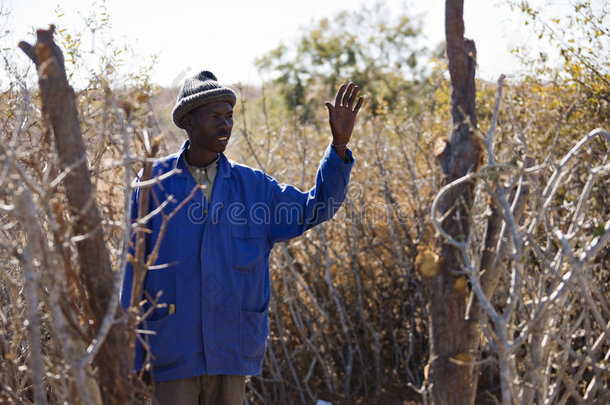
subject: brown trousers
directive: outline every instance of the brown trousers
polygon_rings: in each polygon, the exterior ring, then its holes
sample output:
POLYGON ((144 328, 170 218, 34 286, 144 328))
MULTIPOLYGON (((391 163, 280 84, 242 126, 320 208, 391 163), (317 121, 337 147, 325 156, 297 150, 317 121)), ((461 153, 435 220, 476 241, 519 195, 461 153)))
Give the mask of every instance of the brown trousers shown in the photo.
POLYGON ((155 382, 154 386, 155 392, 155 397, 160 405, 243 405, 245 397, 245 376, 216 375, 212 376, 203 375, 203 376, 177 380, 155 382))

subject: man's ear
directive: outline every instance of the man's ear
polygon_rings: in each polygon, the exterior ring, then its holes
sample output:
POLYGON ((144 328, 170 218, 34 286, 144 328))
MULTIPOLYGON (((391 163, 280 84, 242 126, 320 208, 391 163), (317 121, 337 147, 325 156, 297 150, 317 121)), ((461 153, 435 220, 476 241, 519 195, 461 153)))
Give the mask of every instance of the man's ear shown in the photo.
POLYGON ((192 117, 190 114, 186 114, 182 119, 182 123, 184 128, 187 132, 190 132, 192 129, 192 117))

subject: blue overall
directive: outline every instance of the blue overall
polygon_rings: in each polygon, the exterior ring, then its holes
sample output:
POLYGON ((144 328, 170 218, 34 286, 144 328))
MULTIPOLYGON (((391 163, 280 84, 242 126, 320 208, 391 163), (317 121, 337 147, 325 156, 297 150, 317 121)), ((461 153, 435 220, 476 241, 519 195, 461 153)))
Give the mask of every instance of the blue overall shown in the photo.
MULTIPOLYGON (((174 169, 180 170, 153 186, 149 211, 163 205, 162 213, 151 218, 147 226, 152 231, 147 238, 147 255, 160 243, 158 258, 146 277, 144 299, 154 299, 159 293, 158 306, 139 327, 155 333, 139 335, 148 341, 152 354, 153 376, 156 381, 174 380, 202 375, 255 375, 261 373, 268 334, 268 311, 270 295, 269 253, 275 243, 297 237, 310 228, 331 218, 339 208, 346 195, 353 160, 351 152, 347 151, 349 163, 344 162, 329 145, 318 167, 315 186, 305 193, 290 185, 281 184, 263 172, 230 161, 221 153, 211 199, 208 203, 185 166, 184 153, 188 145, 187 140, 179 152, 155 162, 152 174, 160 177, 174 169), (159 238, 163 223, 163 216, 169 217, 163 235, 159 238)), ((132 268, 128 265, 120 302, 125 309, 129 306, 132 281, 132 268)), ((135 368, 139 370, 144 362, 143 346, 137 342, 135 368)), ((140 188, 135 190, 132 200, 132 218, 137 218, 140 188)))

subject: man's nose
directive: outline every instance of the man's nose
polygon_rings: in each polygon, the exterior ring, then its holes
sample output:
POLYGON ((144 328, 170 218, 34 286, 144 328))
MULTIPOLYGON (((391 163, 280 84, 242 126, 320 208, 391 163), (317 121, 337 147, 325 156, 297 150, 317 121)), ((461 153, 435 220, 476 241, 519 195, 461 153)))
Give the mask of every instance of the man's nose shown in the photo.
POLYGON ((220 127, 225 128, 231 128, 232 126, 231 120, 224 118, 222 118, 220 123, 220 127))

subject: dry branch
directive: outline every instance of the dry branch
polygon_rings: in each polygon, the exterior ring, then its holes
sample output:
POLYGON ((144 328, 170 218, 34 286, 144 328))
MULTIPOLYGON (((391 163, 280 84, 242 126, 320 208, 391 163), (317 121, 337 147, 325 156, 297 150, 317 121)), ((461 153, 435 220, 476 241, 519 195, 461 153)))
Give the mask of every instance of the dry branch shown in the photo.
MULTIPOLYGON (((468 358, 469 346, 465 317, 467 286, 457 288, 459 278, 464 276, 464 257, 460 248, 453 245, 445 237, 440 242, 441 269, 436 275, 425 279, 428 298, 430 337, 429 383, 431 402, 435 404, 472 404, 476 390, 472 377, 473 367, 467 363, 461 365, 451 360, 468 358)), ((447 45, 448 64, 452 87, 451 106, 453 129, 442 153, 439 157, 446 185, 478 169, 482 150, 475 136, 477 121, 475 109, 475 80, 476 50, 473 40, 464 39, 463 0, 445 0, 445 34, 447 45)), ((442 226, 450 237, 462 244, 469 243, 471 230, 471 210, 474 199, 474 183, 467 181, 448 189, 439 204, 439 210, 445 217, 442 226)))
MULTIPOLYGON (((72 218, 79 264, 79 273, 83 280, 89 304, 93 312, 91 338, 92 340, 102 324, 112 300, 115 281, 103 233, 101 217, 95 201, 95 192, 88 170, 86 153, 75 103, 75 95, 67 80, 62 52, 53 40, 54 26, 47 30, 37 30, 37 41, 33 46, 23 41, 18 45, 34 63, 38 73, 43 116, 50 123, 53 130, 56 150, 63 176, 62 180, 69 205, 69 211, 72 218)), ((125 403, 131 395, 123 390, 128 385, 130 365, 125 362, 128 358, 125 336, 120 327, 115 325, 107 335, 105 343, 96 358, 100 371, 100 381, 105 404, 125 403)), ((120 317, 120 311, 115 316, 120 317)))

